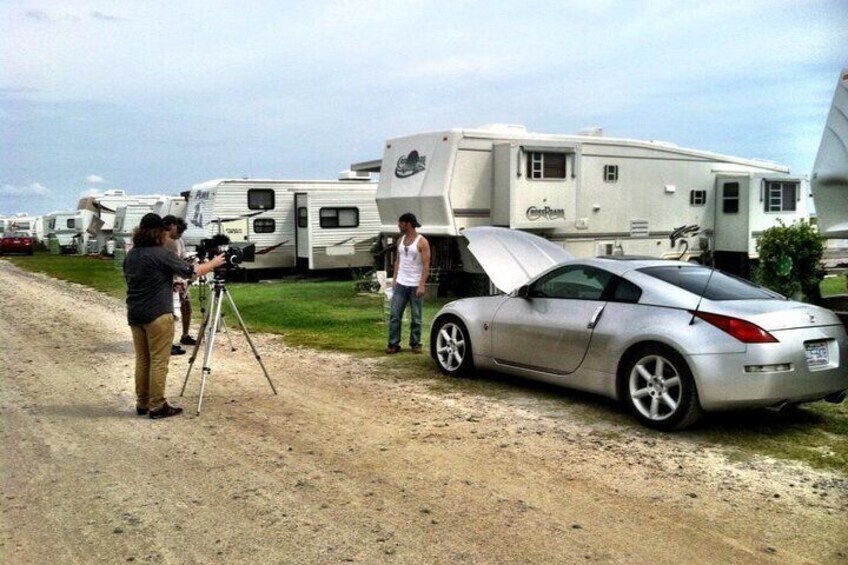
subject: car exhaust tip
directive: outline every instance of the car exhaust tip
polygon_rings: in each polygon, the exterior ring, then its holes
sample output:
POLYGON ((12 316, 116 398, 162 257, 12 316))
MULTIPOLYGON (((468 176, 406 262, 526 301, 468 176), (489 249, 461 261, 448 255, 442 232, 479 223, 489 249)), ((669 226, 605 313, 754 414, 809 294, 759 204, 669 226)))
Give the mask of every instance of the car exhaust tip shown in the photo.
POLYGON ((765 407, 765 410, 778 414, 783 413, 790 404, 786 401, 781 401, 775 404, 765 407))
POLYGON ((838 392, 831 394, 825 397, 824 400, 830 403, 839 404, 845 400, 847 391, 843 390, 838 392))

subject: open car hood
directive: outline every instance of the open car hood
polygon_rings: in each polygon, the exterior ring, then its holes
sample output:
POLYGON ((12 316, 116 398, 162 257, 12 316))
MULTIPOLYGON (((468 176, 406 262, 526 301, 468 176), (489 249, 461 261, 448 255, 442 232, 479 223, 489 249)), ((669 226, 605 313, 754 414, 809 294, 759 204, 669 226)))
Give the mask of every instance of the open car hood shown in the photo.
POLYGON ((506 293, 510 293, 553 266, 572 259, 571 254, 552 242, 530 233, 503 228, 485 226, 464 229, 461 233, 468 240, 468 248, 497 288, 506 293))

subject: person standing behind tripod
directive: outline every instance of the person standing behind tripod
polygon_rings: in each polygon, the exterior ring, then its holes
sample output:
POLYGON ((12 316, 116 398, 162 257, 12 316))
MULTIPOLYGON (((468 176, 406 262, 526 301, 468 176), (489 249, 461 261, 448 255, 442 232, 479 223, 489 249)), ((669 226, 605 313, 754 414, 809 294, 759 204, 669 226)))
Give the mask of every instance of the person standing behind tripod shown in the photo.
MULTIPOLYGON (((188 289, 188 281, 180 277, 174 277, 174 291, 177 295, 180 305, 180 319, 182 327, 182 333, 179 343, 172 346, 171 355, 181 355, 185 353, 180 345, 196 346, 196 340, 189 334, 192 312, 191 300, 188 289)), ((181 238, 187 227, 186 222, 181 218, 171 215, 161 218, 168 233, 164 246, 184 261, 186 258, 185 244, 181 238)))
POLYGON ((410 338, 409 342, 412 353, 422 353, 421 336, 423 297, 430 266, 430 248, 427 239, 415 230, 421 225, 413 213, 405 213, 398 219, 398 226, 402 235, 397 247, 397 257, 394 268, 389 330, 389 339, 386 354, 394 354, 400 351, 402 317, 407 304, 410 304, 411 315, 410 338))
POLYGON ((165 398, 165 387, 174 332, 173 297, 172 293, 173 277, 177 275, 185 278, 204 275, 223 265, 225 256, 219 255, 204 264, 191 266, 162 246, 168 236, 163 220, 157 214, 149 213, 143 217, 133 236, 133 247, 127 254, 122 267, 127 285, 127 318, 132 332, 135 354, 136 414, 147 415, 152 419, 166 418, 180 414, 183 409, 169 405, 165 398))

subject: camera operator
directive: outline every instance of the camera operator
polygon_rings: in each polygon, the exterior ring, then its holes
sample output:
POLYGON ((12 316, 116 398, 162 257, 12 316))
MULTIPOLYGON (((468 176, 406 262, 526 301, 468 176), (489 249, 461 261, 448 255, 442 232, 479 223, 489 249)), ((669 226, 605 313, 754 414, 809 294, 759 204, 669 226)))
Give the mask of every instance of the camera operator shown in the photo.
MULTIPOLYGON (((181 355, 187 352, 180 345, 196 346, 196 340, 189 335, 192 312, 191 302, 188 287, 188 281, 178 275, 174 279, 174 291, 180 306, 180 317, 182 332, 179 343, 172 346, 171 355, 181 355)), ((186 246, 181 238, 187 227, 186 222, 181 218, 171 215, 166 215, 162 219, 168 234, 164 246, 182 259, 186 260, 186 246)))
POLYGON ((123 266, 127 287, 127 304, 128 322, 131 328, 135 352, 135 375, 137 402, 136 411, 138 415, 148 415, 152 419, 164 418, 180 414, 183 409, 169 405, 165 398, 165 387, 174 332, 173 298, 172 291, 174 275, 186 278, 204 275, 223 265, 225 256, 219 255, 202 264, 191 266, 163 246, 169 235, 161 217, 153 213, 147 213, 143 218, 133 237, 133 247, 127 254, 123 266))

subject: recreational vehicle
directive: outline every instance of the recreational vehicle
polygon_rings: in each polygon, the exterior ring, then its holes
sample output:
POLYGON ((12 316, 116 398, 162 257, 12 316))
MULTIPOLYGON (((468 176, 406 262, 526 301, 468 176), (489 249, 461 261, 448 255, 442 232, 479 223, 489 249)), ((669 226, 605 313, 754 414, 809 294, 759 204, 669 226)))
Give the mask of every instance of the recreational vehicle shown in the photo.
POLYGON ((313 270, 372 266, 371 248, 380 232, 380 223, 375 201, 376 183, 370 182, 370 174, 346 173, 337 181, 271 180, 214 180, 196 185, 190 191, 186 221, 189 227, 182 237, 188 246, 197 245, 202 240, 218 234, 226 235, 232 241, 250 241, 256 244, 255 262, 242 264, 246 269, 280 269, 297 268, 313 270))
POLYGON ((827 239, 848 239, 848 68, 844 68, 840 74, 814 166, 811 184, 820 233, 827 239))
POLYGON ((114 219, 112 223, 111 235, 115 242, 116 248, 126 249, 130 248, 133 234, 135 230, 139 225, 144 215, 153 211, 155 204, 130 204, 119 206, 116 211, 114 219))
POLYGON ((58 211, 45 215, 45 237, 49 251, 55 254, 71 253, 76 252, 77 248, 76 244, 78 231, 79 211, 58 211))
POLYGON ((654 256, 697 260, 708 250, 719 267, 746 275, 748 260, 756 257, 756 237, 780 219, 789 224, 806 215, 807 178, 790 175, 786 166, 689 149, 664 142, 606 138, 599 128, 576 135, 554 135, 528 132, 523 126, 490 126, 479 129, 456 129, 392 139, 386 143, 382 160, 352 165, 354 170, 382 172, 376 197, 385 239, 397 233, 396 219, 404 212, 414 212, 424 227, 420 231, 430 237, 434 268, 449 271, 474 263, 458 245, 456 236, 467 227, 492 225, 534 232, 560 244, 576 257, 618 254, 654 256))
POLYGON ((28 235, 35 238, 42 237, 38 230, 39 218, 22 213, 11 216, 0 218, 0 235, 6 232, 24 232, 28 235))
POLYGON ((101 194, 93 194, 82 197, 79 202, 80 220, 77 227, 79 232, 79 253, 100 253, 104 251, 107 242, 114 238, 113 230, 116 213, 120 207, 131 205, 142 205, 152 207, 159 201, 167 197, 160 195, 129 195, 122 189, 107 190, 101 194))
POLYGON ((176 217, 185 219, 187 208, 187 203, 188 193, 184 192, 179 196, 163 196, 155 204, 152 211, 162 217, 172 215, 176 217))

